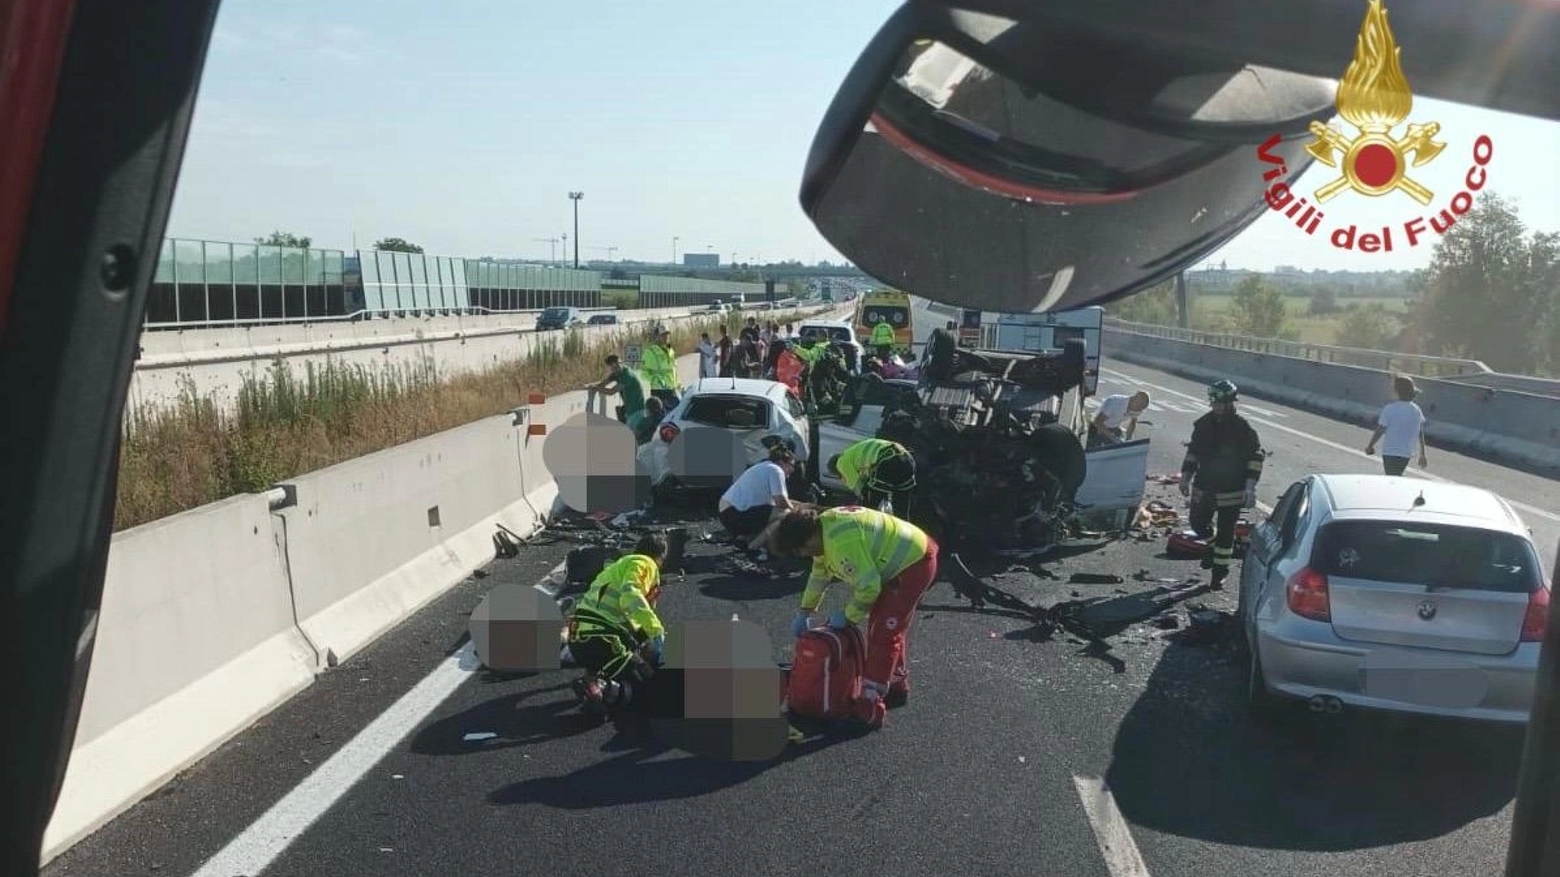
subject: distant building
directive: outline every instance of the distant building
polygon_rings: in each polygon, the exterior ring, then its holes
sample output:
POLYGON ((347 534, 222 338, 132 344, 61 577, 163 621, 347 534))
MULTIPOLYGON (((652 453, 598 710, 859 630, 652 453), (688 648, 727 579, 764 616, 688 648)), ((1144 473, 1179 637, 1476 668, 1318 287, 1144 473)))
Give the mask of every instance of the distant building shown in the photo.
POLYGON ((720 263, 719 253, 683 253, 683 267, 698 268, 718 268, 720 263))

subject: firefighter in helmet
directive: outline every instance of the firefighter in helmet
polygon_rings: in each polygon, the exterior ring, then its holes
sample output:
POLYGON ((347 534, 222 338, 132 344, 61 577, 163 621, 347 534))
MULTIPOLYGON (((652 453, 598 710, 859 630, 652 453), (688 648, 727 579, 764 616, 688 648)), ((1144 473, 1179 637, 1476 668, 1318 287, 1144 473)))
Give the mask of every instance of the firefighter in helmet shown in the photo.
POLYGON ((1259 437, 1248 421, 1236 412, 1237 386, 1229 380, 1219 380, 1207 389, 1210 411, 1197 420, 1182 464, 1180 492, 1191 499, 1190 525, 1201 539, 1213 538, 1212 556, 1204 565, 1212 571, 1211 582, 1215 588, 1221 587, 1228 574, 1233 552, 1236 527, 1243 509, 1253 507, 1256 501, 1256 487, 1262 473, 1264 456, 1259 437))

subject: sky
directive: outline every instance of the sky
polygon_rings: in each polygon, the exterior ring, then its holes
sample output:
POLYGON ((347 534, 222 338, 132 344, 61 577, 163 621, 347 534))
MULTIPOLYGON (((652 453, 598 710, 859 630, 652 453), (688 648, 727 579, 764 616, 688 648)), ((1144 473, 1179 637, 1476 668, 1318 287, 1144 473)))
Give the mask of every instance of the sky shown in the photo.
MULTIPOLYGON (((396 235, 445 255, 550 258, 554 245, 536 239, 573 236, 570 190, 584 191, 579 218, 583 260, 612 258, 666 261, 676 252, 718 252, 723 261, 841 260, 801 211, 796 191, 816 124, 860 51, 897 4, 894 0, 795 0, 782 4, 649 0, 639 2, 474 0, 436 4, 406 0, 225 0, 211 46, 168 232, 173 237, 244 241, 276 229, 311 236, 316 246, 347 249, 396 235)), ((1374 199, 1346 193, 1328 205, 1328 222, 1343 217, 1365 229, 1439 211, 1461 187, 1478 133, 1495 142, 1489 188, 1515 197, 1529 226, 1560 231, 1560 176, 1551 157, 1560 149, 1560 125, 1417 98, 1410 121, 1440 121, 1447 149, 1412 176, 1435 192, 1431 210, 1397 193, 1374 199)), ((1237 268, 1416 268, 1428 263, 1431 241, 1389 254, 1341 251, 1277 214, 1265 216, 1213 258, 1237 268)), ((1313 167, 1297 185, 1301 195, 1326 182, 1327 167, 1313 167)))

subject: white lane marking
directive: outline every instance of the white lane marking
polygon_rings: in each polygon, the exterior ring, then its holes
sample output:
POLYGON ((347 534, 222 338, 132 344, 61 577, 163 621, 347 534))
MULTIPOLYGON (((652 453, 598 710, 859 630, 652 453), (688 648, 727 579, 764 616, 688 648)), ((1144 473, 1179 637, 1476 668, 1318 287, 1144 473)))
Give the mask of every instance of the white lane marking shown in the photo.
POLYGON ((1074 782, 1110 874, 1114 877, 1151 877, 1132 836, 1127 823, 1117 807, 1112 794, 1101 779, 1074 775, 1074 782))
MULTIPOLYGON (((192 877, 239 877, 257 875, 272 864, 291 844, 352 789, 360 779, 399 744, 413 730, 468 678, 473 665, 472 644, 468 642, 461 650, 440 662, 428 675, 369 724, 207 862, 192 877)), ((561 563, 548 576, 557 575, 566 566, 561 563)))
POLYGON ((1273 411, 1246 403, 1242 407, 1246 410, 1265 417, 1280 418, 1288 417, 1282 413, 1273 411))
MULTIPOLYGON (((1379 457, 1365 454, 1362 450, 1316 436, 1302 430, 1297 429, 1262 418, 1253 416, 1251 419, 1284 432, 1351 455, 1364 460, 1379 461, 1379 457)), ((1508 502, 1515 508, 1552 521, 1560 522, 1560 514, 1555 513, 1507 498, 1508 502)), ((1412 467, 1405 472, 1411 476, 1442 483, 1458 483, 1450 479, 1446 478, 1412 467)), ((1144 381, 1139 381, 1142 385, 1168 393, 1196 401, 1197 397, 1166 387, 1144 381)), ((1130 377, 1120 373, 1115 373, 1124 378, 1130 377)))

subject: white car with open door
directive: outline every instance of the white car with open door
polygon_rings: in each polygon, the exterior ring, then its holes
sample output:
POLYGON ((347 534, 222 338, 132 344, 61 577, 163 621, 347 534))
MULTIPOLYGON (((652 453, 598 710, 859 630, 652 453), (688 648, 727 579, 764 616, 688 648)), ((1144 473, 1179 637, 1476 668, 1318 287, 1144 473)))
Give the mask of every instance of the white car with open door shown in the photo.
POLYGON ((768 457, 766 441, 778 439, 790 445, 800 464, 808 460, 808 422, 802 402, 784 384, 769 380, 738 378, 703 378, 686 388, 680 402, 662 420, 649 441, 638 448, 638 461, 657 492, 676 488, 722 490, 750 466, 768 457))
POLYGON ((1505 500, 1481 488, 1382 475, 1313 475, 1288 487, 1268 520, 1256 527, 1240 574, 1239 613, 1249 652, 1249 698, 1254 712, 1264 716, 1285 699, 1307 701, 1313 711, 1335 712, 1352 707, 1518 723, 1528 721, 1550 600, 1538 554, 1525 525, 1505 500))

